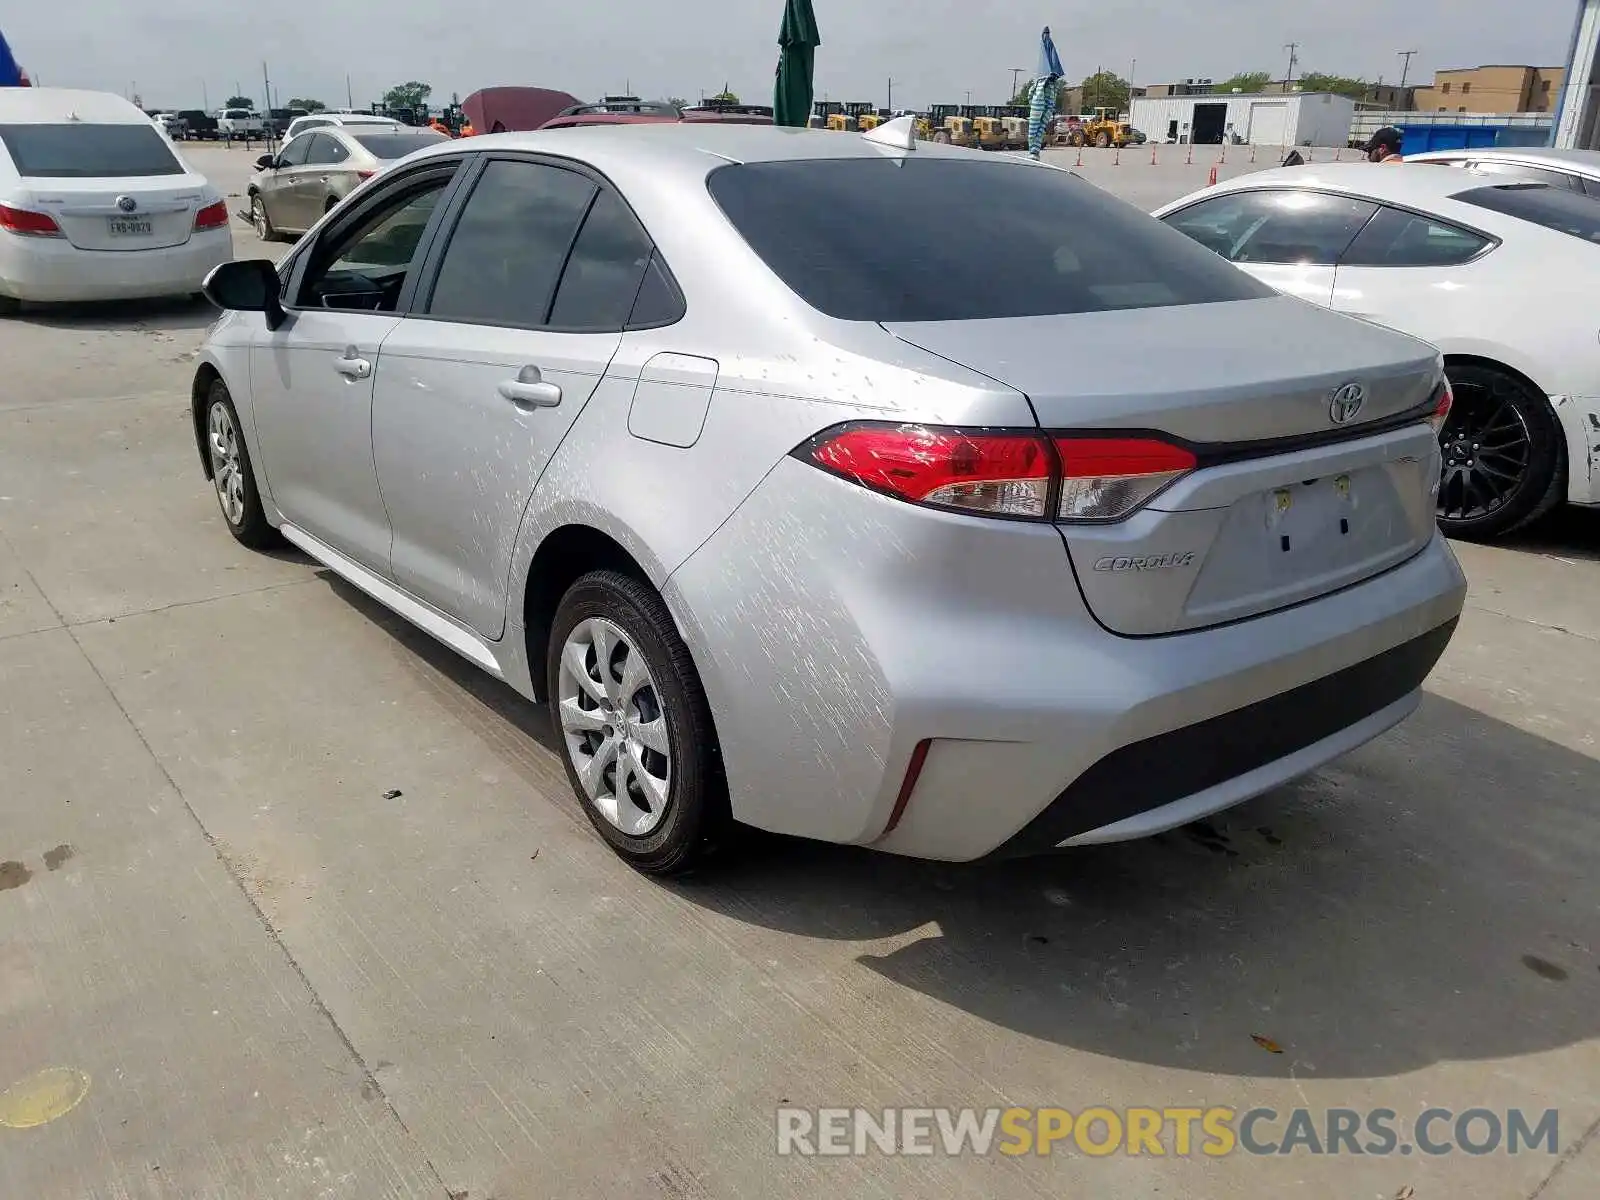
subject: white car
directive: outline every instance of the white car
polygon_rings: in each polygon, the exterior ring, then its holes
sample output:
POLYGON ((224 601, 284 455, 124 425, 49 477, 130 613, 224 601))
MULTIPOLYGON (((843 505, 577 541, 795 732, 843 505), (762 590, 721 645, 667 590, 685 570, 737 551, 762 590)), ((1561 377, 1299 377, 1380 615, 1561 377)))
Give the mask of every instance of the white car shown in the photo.
POLYGON ((1199 191, 1156 211, 1156 216, 1282 292, 1418 336, 1441 349, 1454 390, 1454 407, 1441 435, 1444 463, 1438 508, 1441 525, 1453 536, 1489 539, 1527 524, 1560 502, 1600 505, 1600 318, 1593 303, 1600 272, 1600 205, 1579 192, 1474 172, 1414 168, 1408 163, 1384 169, 1367 164, 1300 166, 1262 171, 1199 191))
POLYGON ((1406 157, 1405 162, 1462 167, 1484 173, 1546 183, 1600 198, 1600 152, 1529 147, 1519 148, 1434 151, 1406 157))
POLYGON ((209 271, 234 257, 229 216, 223 195, 189 165, 142 111, 120 96, 101 92, 43 88, 0 88, 0 309, 15 309, 20 301, 71 302, 198 294, 209 271))
POLYGON ((250 109, 236 108, 229 108, 218 111, 218 126, 219 134, 226 137, 246 139, 265 137, 266 127, 264 118, 250 109))
POLYGON ((323 112, 295 118, 288 127, 284 137, 286 141, 309 129, 339 127, 366 127, 369 131, 375 129, 397 130, 405 128, 403 123, 391 118, 375 115, 323 112))

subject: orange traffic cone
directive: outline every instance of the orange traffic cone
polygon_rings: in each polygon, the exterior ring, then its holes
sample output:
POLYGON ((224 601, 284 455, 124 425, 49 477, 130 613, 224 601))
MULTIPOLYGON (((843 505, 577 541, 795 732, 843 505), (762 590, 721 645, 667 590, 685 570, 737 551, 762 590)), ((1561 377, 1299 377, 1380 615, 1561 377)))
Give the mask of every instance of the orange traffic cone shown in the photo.
POLYGON ((1157 165, 1157 153, 1156 144, 1152 142, 1151 155, 1151 165, 1157 165))
POLYGON ((1215 186, 1218 181, 1218 172, 1217 165, 1213 164, 1210 169, 1207 186, 1215 186))
POLYGON ((1120 166, 1120 147, 1116 147, 1114 157, 1113 166, 1120 166))
POLYGON ((1193 161, 1193 155, 1192 142, 1189 146, 1185 165, 1192 165, 1193 161))
POLYGON ((1083 151, 1082 146, 1079 146, 1077 160, 1075 165, 1078 167, 1083 167, 1083 151))

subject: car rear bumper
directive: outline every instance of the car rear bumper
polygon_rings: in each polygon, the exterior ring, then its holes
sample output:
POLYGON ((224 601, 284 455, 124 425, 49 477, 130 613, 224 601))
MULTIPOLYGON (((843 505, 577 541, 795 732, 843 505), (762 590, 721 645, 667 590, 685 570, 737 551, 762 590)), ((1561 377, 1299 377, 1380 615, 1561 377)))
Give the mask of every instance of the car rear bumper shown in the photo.
POLYGON ((162 297, 197 292, 209 270, 233 257, 231 230, 224 228, 194 233, 186 244, 175 247, 134 251, 84 251, 59 238, 32 238, 0 233, 0 294, 26 301, 62 303, 162 297))
POLYGON ((920 857, 963 860, 1152 834, 1250 798, 1346 752, 1399 721, 1417 704, 1419 687, 1448 641, 1465 598, 1465 578, 1442 536, 1405 563, 1353 587, 1275 613, 1199 632, 1130 639, 1106 632, 1086 613, 1060 536, 1052 527, 944 515, 867 493, 793 460, 785 460, 740 511, 668 581, 667 598, 699 665, 716 720, 735 816, 760 828, 920 857))
POLYGON ((1551 401, 1564 432, 1568 455, 1568 502, 1581 505, 1600 505, 1600 396, 1551 396, 1551 401))

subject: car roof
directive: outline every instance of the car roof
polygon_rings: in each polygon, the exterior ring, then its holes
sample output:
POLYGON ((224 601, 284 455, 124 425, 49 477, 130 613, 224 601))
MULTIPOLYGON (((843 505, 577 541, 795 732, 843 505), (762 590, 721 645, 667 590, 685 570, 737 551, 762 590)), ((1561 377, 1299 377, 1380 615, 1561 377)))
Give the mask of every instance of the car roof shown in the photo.
POLYGON ((1595 151, 1541 147, 1507 147, 1502 148, 1463 149, 1445 151, 1433 151, 1407 156, 1407 161, 1416 162, 1455 161, 1465 159, 1546 164, 1553 167, 1562 166, 1588 174, 1600 175, 1600 152, 1595 151))
POLYGON ((107 92, 77 89, 51 88, 0 88, 0 122, 11 124, 59 124, 77 121, 89 124, 149 124, 152 118, 122 96, 107 92))
MULTIPOLYGON (((861 136, 831 131, 726 122, 631 121, 567 127, 544 131, 511 132, 476 136, 465 147, 472 150, 520 150, 580 158, 604 170, 613 162, 668 170, 677 169, 703 174, 720 164, 808 160, 881 158, 906 153, 861 136)), ((990 153, 919 141, 914 154, 920 158, 958 158, 999 162, 1013 159, 1012 155, 990 153)), ((451 146, 459 149, 464 144, 454 141, 451 146)))
POLYGON ((1190 194, 1157 210, 1158 215, 1214 195, 1265 188, 1299 187, 1334 192, 1407 206, 1423 207, 1445 201, 1475 187, 1506 186, 1507 177, 1464 170, 1428 170, 1411 162, 1395 165, 1349 162, 1274 168, 1242 175, 1190 194))

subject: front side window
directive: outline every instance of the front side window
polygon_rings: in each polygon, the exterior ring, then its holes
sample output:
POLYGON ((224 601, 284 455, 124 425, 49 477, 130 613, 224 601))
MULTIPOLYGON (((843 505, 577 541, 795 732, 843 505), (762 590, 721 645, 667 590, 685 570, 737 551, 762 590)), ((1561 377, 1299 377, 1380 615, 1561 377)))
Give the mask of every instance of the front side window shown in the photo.
POLYGON ((1492 245, 1491 239, 1460 227, 1418 214, 1383 206, 1355 239, 1340 261, 1341 266, 1411 267, 1422 266, 1442 267, 1462 264, 1476 257, 1492 245))
POLYGON ((0 138, 22 178, 118 178, 181 175, 185 173, 163 134, 149 124, 109 124, 66 123, 0 125, 0 138))
POLYGON ((529 328, 543 327, 570 248, 597 189, 588 178, 574 172, 530 162, 495 160, 488 163, 463 208, 443 255, 427 308, 428 314, 442 320, 529 328))
POLYGON ((400 185, 374 207, 364 210, 353 225, 333 229, 331 238, 315 249, 300 289, 300 305, 377 312, 394 312, 409 274, 415 267, 421 240, 451 178, 447 172, 400 185))
POLYGON ((772 271, 810 306, 835 318, 866 321, 970 320, 1144 308, 1258 298, 1272 295, 1271 290, 1225 265, 1142 213, 1066 172, 1024 163, 908 156, 751 163, 718 168, 707 179, 710 193, 727 218, 772 271))
POLYGON ((1600 242, 1600 208, 1589 195, 1532 183, 1519 183, 1477 188, 1454 195, 1455 200, 1526 221, 1592 243, 1600 242))
POLYGON ((279 154, 277 162, 278 169, 305 165, 314 138, 313 134, 301 134, 288 141, 279 154))
POLYGON ((1334 265, 1376 210, 1376 204, 1348 197, 1293 189, 1264 189, 1228 194, 1205 200, 1164 218, 1169 225, 1232 262, 1246 264, 1334 265))

